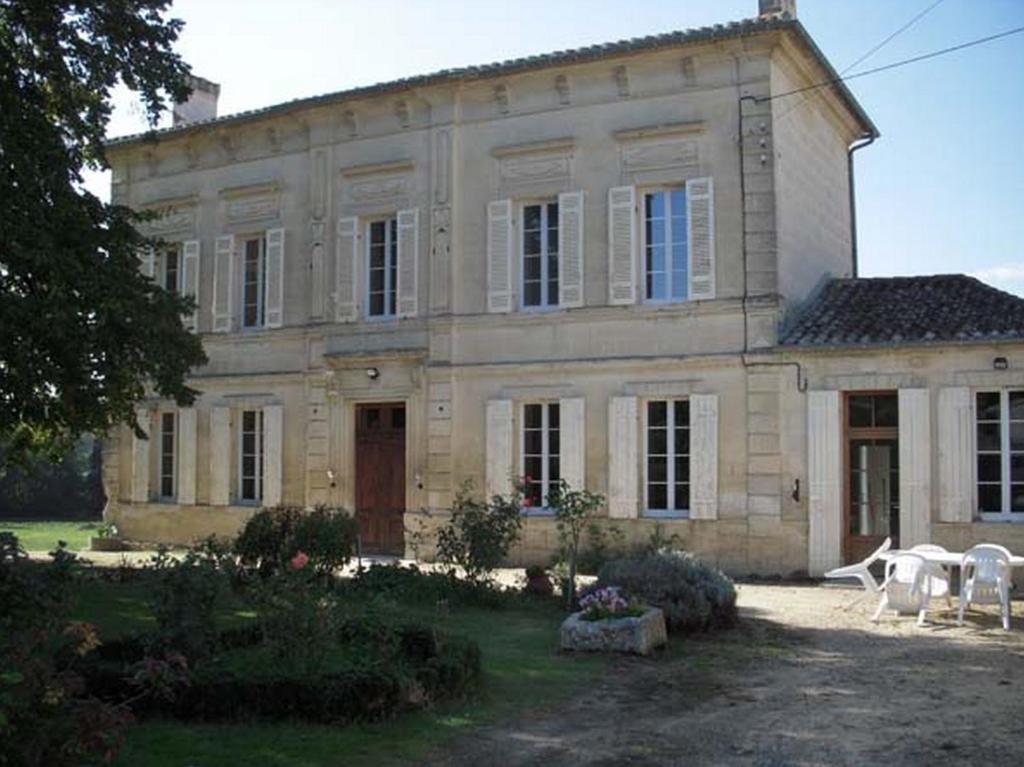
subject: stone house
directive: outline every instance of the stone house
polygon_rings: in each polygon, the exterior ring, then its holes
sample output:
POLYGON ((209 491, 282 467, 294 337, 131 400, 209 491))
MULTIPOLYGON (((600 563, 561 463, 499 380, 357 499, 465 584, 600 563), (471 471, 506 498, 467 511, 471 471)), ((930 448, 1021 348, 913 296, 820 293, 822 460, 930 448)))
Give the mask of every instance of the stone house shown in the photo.
POLYGON ((215 117, 217 86, 201 80, 174 128, 110 141, 114 200, 163 215, 150 226, 168 245, 143 258, 143 268, 164 286, 196 296, 199 308, 188 320, 201 336, 211 362, 191 378, 202 394, 192 409, 153 399, 139 405, 151 439, 137 439, 126 427, 108 440, 105 453, 106 518, 137 540, 179 542, 235 532, 259 505, 328 503, 356 511, 366 550, 409 553, 414 530, 430 536, 466 479, 486 493, 506 491, 514 475, 529 475, 532 497, 516 562, 547 562, 558 546, 555 526, 542 501, 559 477, 607 496, 607 515, 631 541, 645 540, 657 525, 708 560, 734 573, 820 573, 894 533, 902 545, 931 540, 958 548, 983 538, 1023 548, 1024 487, 1024 302, 964 277, 857 280, 851 187, 852 151, 879 134, 795 16, 794 3, 762 0, 760 16, 740 22, 444 72, 215 117))

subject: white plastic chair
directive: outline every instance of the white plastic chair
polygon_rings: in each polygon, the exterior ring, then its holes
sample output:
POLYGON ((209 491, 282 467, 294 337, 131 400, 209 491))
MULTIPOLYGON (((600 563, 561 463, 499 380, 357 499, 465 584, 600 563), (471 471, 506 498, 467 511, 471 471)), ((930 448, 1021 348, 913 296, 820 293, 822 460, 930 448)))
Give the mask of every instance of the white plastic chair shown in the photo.
MULTIPOLYGON (((932 598, 944 596, 948 607, 952 607, 950 578, 948 573, 941 564, 934 562, 928 562, 930 585, 930 591, 932 598)), ((947 549, 937 544, 919 544, 912 547, 909 551, 922 553, 931 552, 946 553, 947 549)))
POLYGON ((879 585, 869 570, 870 566, 880 558, 882 554, 889 550, 892 544, 891 538, 887 537, 878 549, 860 563, 840 567, 826 572, 824 577, 830 579, 853 578, 858 579, 863 586, 865 591, 845 607, 849 609, 864 599, 879 592, 879 585))
POLYGON ((1002 623, 1004 630, 1010 630, 1010 606, 1009 593, 1011 581, 1010 553, 1005 547, 992 544, 978 544, 964 553, 961 568, 961 590, 958 615, 958 625, 962 626, 965 608, 973 603, 986 604, 1000 604, 1002 623))
POLYGON ((923 626, 927 609, 931 596, 930 588, 932 579, 928 563, 921 555, 907 552, 894 557, 886 562, 886 577, 881 586, 882 597, 871 620, 876 623, 884 609, 891 609, 900 614, 918 612, 917 626, 923 626))

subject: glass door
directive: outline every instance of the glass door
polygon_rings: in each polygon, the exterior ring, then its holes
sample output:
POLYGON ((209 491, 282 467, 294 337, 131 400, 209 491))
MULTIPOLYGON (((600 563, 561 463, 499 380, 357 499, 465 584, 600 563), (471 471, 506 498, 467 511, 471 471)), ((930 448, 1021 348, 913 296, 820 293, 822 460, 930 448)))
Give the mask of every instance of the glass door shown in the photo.
POLYGON ((862 561, 888 536, 893 538, 893 547, 898 546, 899 526, 899 483, 898 412, 897 395, 893 392, 876 393, 853 393, 846 396, 846 428, 845 455, 846 471, 844 557, 847 563, 862 561))

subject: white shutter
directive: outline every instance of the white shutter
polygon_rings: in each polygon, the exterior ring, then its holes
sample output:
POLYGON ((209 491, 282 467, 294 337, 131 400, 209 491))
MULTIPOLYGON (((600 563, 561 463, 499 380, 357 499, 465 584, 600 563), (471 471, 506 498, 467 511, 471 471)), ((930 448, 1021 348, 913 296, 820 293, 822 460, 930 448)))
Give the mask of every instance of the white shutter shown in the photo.
POLYGON ((831 391, 813 391, 808 394, 808 486, 809 520, 808 540, 809 550, 808 572, 812 576, 818 577, 841 564, 841 538, 842 534, 841 513, 842 486, 841 457, 841 421, 840 392, 831 391))
POLYGON ((152 280, 155 276, 156 266, 156 255, 153 248, 148 246, 143 248, 139 251, 140 267, 140 272, 146 277, 152 280))
POLYGON ((283 309, 285 270, 285 230, 281 228, 275 228, 266 231, 265 298, 265 325, 274 328, 283 326, 283 309))
MULTIPOLYGON (((140 438, 133 433, 132 440, 132 502, 143 503, 150 501, 150 440, 140 438)), ((152 435, 152 415, 148 409, 137 409, 135 415, 139 426, 148 437, 152 435)))
POLYGON ((690 460, 690 493, 689 512, 692 519, 715 520, 718 514, 718 395, 709 395, 694 395, 690 397, 690 435, 691 439, 690 460))
POLYGON ((178 469, 176 498, 180 505, 194 505, 196 501, 196 460, 197 438, 197 416, 195 408, 183 408, 178 411, 178 469))
POLYGON ((636 302, 636 267, 637 263, 636 212, 636 189, 632 186, 609 188, 608 208, 609 242, 609 304, 630 304, 636 302))
POLYGON ((234 252, 234 235, 224 235, 217 238, 215 251, 212 311, 212 332, 230 332, 232 324, 233 306, 234 252))
POLYGON ((909 548, 915 545, 931 542, 931 453, 930 394, 928 389, 899 389, 898 394, 899 432, 899 480, 900 548, 909 548))
POLYGON ((491 201, 487 208, 488 312, 507 312, 513 309, 512 268, 511 262, 513 247, 512 224, 512 205, 510 200, 491 201))
POLYGON ((397 244, 398 274, 397 292, 398 296, 398 316, 403 317, 416 316, 418 309, 418 258, 419 248, 418 244, 419 222, 418 208, 399 211, 397 215, 398 240, 397 244))
POLYGON ((513 402, 507 399, 488 400, 486 407, 486 421, 485 476, 486 494, 488 498, 494 495, 508 495, 512 489, 513 453, 513 402))
POLYGON ((198 329, 198 313, 200 266, 200 244, 198 240, 188 240, 183 243, 182 250, 182 276, 181 281, 182 295, 193 298, 197 308, 185 318, 185 325, 194 331, 198 329))
POLYGON ((263 407, 263 438, 264 442, 263 459, 263 495, 261 500, 262 506, 269 507, 280 505, 282 500, 283 464, 283 407, 279 405, 272 405, 263 407))
POLYGON ((969 523, 973 520, 973 467, 974 461, 972 447, 973 418, 970 390, 965 387, 949 387, 940 389, 938 396, 938 445, 940 494, 939 507, 939 517, 942 522, 969 523))
POLYGON ((689 296, 691 300, 711 299, 715 297, 715 277, 713 188, 712 177, 692 179, 686 183, 688 234, 689 272, 689 296))
POLYGON ((581 191, 560 194, 558 199, 559 273, 559 304, 566 308, 581 307, 584 303, 584 195, 581 191))
POLYGON ((610 398, 609 409, 608 467, 609 476, 608 485, 608 510, 610 518, 637 518, 639 505, 638 488, 639 479, 638 422, 638 398, 630 396, 610 398))
POLYGON ((358 219, 354 217, 347 217, 337 220, 337 237, 335 252, 335 321, 340 322, 350 322, 355 320, 357 315, 356 289, 357 285, 358 243, 358 219))
POLYGON ((210 423, 210 505, 228 505, 230 501, 231 435, 230 424, 230 408, 225 406, 219 406, 211 408, 210 423))
POLYGON ((566 481, 573 490, 582 490, 586 488, 585 475, 585 447, 586 443, 585 422, 585 398, 564 398, 559 400, 559 465, 561 478, 566 481))

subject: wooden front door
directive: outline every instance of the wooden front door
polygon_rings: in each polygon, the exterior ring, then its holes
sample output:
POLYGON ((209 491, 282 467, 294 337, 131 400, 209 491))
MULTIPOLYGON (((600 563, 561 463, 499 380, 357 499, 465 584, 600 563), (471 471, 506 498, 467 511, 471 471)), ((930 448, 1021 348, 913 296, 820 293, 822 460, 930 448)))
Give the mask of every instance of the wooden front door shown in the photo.
POLYGON ((868 556, 888 537, 892 538, 893 548, 897 548, 899 540, 899 497, 898 400, 896 392, 852 392, 846 395, 844 412, 845 446, 844 559, 846 563, 860 562, 868 556))
POLYGON ((404 516, 406 495, 405 470, 405 404, 382 403, 361 405, 357 409, 356 450, 356 516, 360 529, 363 552, 403 555, 404 551, 404 516))

